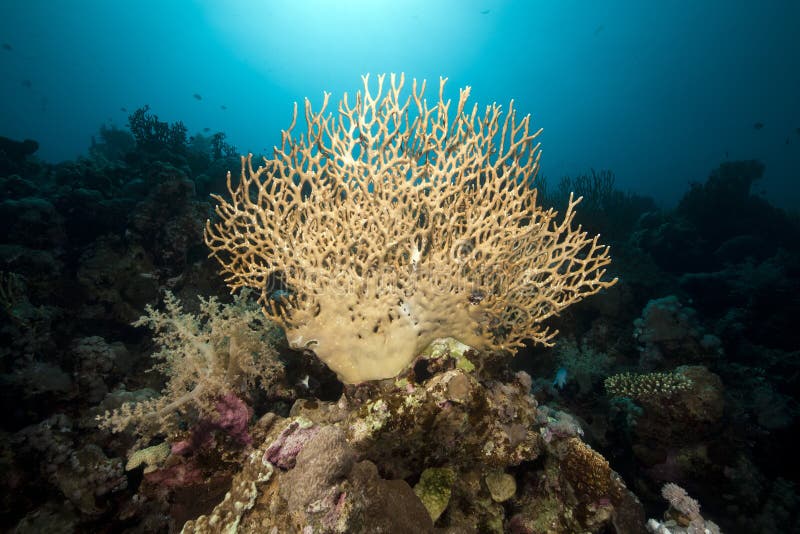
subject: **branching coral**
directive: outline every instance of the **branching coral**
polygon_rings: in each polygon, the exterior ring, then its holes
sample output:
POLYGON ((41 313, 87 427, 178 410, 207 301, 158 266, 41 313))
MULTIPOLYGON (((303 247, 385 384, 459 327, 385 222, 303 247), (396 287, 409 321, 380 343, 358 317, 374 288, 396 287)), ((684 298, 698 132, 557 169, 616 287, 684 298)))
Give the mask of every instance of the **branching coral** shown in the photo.
POLYGON ((141 437, 174 432, 180 421, 191 417, 220 415, 218 405, 220 400, 231 394, 246 397, 253 386, 268 387, 282 378, 283 370, 274 348, 275 328, 263 315, 256 304, 247 302, 246 294, 238 295, 232 304, 222 305, 216 298, 200 299, 200 312, 197 316, 184 312, 176 296, 166 292, 163 312, 147 306, 147 314, 134 323, 135 326, 147 326, 155 332, 154 339, 161 349, 152 356, 158 361, 153 368, 163 373, 169 380, 161 396, 154 399, 124 404, 120 409, 99 418, 101 426, 117 431, 133 427, 141 437))
POLYGON ((149 106, 145 105, 132 113, 128 118, 128 124, 138 146, 146 150, 158 150, 162 147, 166 147, 172 152, 186 152, 187 128, 181 121, 171 124, 159 120, 157 116, 151 113, 149 106))
POLYGON ((241 179, 235 187, 228 173, 229 200, 216 196, 219 222, 206 224, 206 243, 220 262, 230 289, 257 288, 265 313, 282 323, 293 347, 312 349, 343 381, 352 383, 395 376, 433 339, 451 336, 477 349, 503 350, 521 346, 524 339, 548 345, 555 334, 542 323, 568 306, 615 283, 603 280, 609 249, 572 224, 578 199, 571 197, 563 217, 537 206, 537 190, 529 187, 539 168, 539 132, 530 130, 530 116, 518 118, 512 102, 505 117, 499 104, 468 108, 469 87, 461 90, 454 115, 444 93, 445 79, 440 80, 438 101, 431 105, 424 99, 425 83, 413 82, 410 96, 401 96, 405 78, 392 75, 385 93, 384 76, 378 76, 377 91, 371 90, 367 75, 353 103, 345 93, 335 115, 326 112, 330 95, 326 93, 319 112, 305 100, 306 132, 296 134, 297 113, 271 158, 255 170, 249 157, 243 159, 241 179), (290 290, 277 299, 271 282, 278 276, 290 290))
POLYGON ((621 373, 610 376, 604 382, 607 394, 611 397, 627 397, 640 402, 651 402, 660 400, 690 389, 693 381, 683 373, 676 370, 671 372, 631 373, 621 373))

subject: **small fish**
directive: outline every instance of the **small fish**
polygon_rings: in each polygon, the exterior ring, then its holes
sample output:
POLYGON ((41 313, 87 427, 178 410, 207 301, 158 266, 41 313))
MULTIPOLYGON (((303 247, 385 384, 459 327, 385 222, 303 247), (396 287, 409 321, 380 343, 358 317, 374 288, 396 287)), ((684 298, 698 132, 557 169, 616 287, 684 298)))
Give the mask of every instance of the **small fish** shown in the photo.
POLYGON ((786 145, 789 145, 790 143, 790 137, 787 136, 785 142, 786 145))
MULTIPOLYGON (((468 299, 471 304, 476 305, 480 303, 485 298, 485 294, 482 291, 476 290, 471 292, 468 299)), ((418 254, 416 255, 419 256, 419 251, 414 251, 418 254)), ((418 258, 417 259, 414 263, 418 263, 418 258)))
POLYGON ((566 385, 567 381, 567 376, 568 372, 566 368, 561 367, 557 370, 556 375, 553 381, 552 386, 561 389, 566 385))
POLYGON ((121 107, 120 110, 122 112, 127 113, 127 109, 125 107, 121 107))
POLYGON ((309 389, 309 382, 310 376, 308 375, 306 375, 302 380, 298 381, 298 385, 301 385, 305 387, 305 389, 309 389))
POLYGON ((479 12, 481 13, 479 14, 486 15, 490 13, 490 9, 486 9, 479 12))
POLYGON ((729 159, 729 151, 726 150, 725 152, 725 156, 726 160, 729 159))
POLYGON ((32 87, 32 83, 31 80, 26 79, 21 81, 21 85, 26 88, 29 89, 33 88, 32 87))
POLYGON ((368 140, 364 132, 360 131, 358 138, 358 141, 363 151, 366 151, 368 148, 368 140))
POLYGON ((173 288, 183 277, 183 274, 180 274, 174 277, 168 278, 165 285, 169 288, 173 288))
POLYGON ((800 135, 800 128, 796 128, 795 131, 796 134, 799 135, 800 135))
POLYGON ((760 130, 764 127, 764 123, 760 122, 756 122, 755 124, 754 122, 753 128, 756 130, 760 130))
POLYGON ((202 100, 202 96, 200 94, 194 93, 193 96, 196 100, 200 101, 202 100))
POLYGON ((600 34, 604 29, 604 25, 599 25, 594 31, 594 35, 596 36, 600 34))
POLYGON ((10 44, 7 43, 3 43, 2 46, 3 49, 9 52, 10 52, 14 49, 13 48, 10 44))
POLYGON ((227 106, 223 105, 222 105, 219 107, 223 110, 227 110, 227 106))
POLYGON ((210 128, 208 127, 206 127, 202 129, 204 130, 202 131, 206 132, 210 131, 210 128))
POLYGON ((286 290, 282 289, 277 289, 279 290, 274 291, 270 298, 273 300, 279 301, 283 299, 287 298, 290 296, 290 292, 286 290))

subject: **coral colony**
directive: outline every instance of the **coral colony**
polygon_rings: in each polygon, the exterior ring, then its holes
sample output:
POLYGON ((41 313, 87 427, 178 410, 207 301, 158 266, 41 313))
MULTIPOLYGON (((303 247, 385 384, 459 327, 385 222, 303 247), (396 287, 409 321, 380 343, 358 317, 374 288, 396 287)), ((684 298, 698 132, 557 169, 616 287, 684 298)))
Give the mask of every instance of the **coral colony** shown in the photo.
POLYGON ((397 376, 434 339, 451 336, 478 350, 505 350, 522 346, 524 339, 547 344, 556 336, 542 322, 571 305, 615 283, 601 280, 610 261, 607 248, 573 224, 574 208, 580 199, 570 200, 565 215, 557 223, 555 211, 537 206, 537 189, 529 187, 539 168, 539 131, 530 131, 530 116, 518 118, 512 102, 505 116, 499 105, 468 107, 469 87, 461 90, 456 105, 444 98, 445 79, 440 80, 438 102, 430 104, 424 98, 425 83, 413 83, 410 96, 403 96, 404 78, 392 75, 385 93, 385 76, 378 77, 376 90, 371 92, 367 75, 353 102, 344 96, 337 115, 327 113, 328 93, 318 113, 305 102, 306 132, 294 135, 298 110, 275 155, 254 171, 250 157, 243 160, 241 179, 235 188, 228 180, 230 202, 217 195, 219 222, 206 227, 206 242, 221 264, 230 288, 256 287, 266 314, 283 325, 292 348, 313 350, 346 384, 397 376), (293 293, 277 302, 271 298, 269 276, 279 270, 293 293))

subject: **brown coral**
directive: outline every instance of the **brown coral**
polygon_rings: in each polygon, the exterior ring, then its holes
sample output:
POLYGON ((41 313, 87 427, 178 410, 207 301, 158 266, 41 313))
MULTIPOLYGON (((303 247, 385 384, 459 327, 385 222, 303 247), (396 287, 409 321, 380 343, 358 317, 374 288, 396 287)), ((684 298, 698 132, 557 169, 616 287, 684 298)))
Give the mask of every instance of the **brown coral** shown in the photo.
POLYGON ((578 438, 569 438, 564 445, 566 451, 563 461, 563 469, 566 477, 579 496, 594 501, 611 498, 617 488, 613 478, 613 473, 607 460, 578 438))
POLYGON ((537 190, 531 186, 539 167, 538 131, 530 131, 530 116, 518 118, 512 102, 504 116, 498 104, 468 109, 469 87, 461 89, 454 116, 450 113, 451 101, 444 97, 445 79, 440 80, 438 101, 430 105, 423 97, 426 84, 413 82, 410 96, 401 97, 405 77, 391 75, 389 88, 384 94, 384 76, 379 76, 377 91, 371 91, 367 75, 354 103, 345 94, 335 115, 327 114, 328 93, 317 113, 305 100, 306 132, 294 133, 298 111, 271 158, 255 170, 249 157, 243 159, 241 179, 235 187, 228 174, 229 200, 215 195, 220 222, 207 224, 205 240, 222 267, 231 290, 250 286, 260 291, 265 312, 285 325, 292 346, 311 349, 347 383, 394 377, 435 338, 451 336, 478 349, 512 349, 527 339, 548 345, 555 334, 542 323, 568 306, 614 283, 602 279, 609 260, 607 248, 572 224, 578 199, 571 198, 562 219, 537 205, 537 190), (280 276, 290 290, 276 301, 271 281, 280 276))

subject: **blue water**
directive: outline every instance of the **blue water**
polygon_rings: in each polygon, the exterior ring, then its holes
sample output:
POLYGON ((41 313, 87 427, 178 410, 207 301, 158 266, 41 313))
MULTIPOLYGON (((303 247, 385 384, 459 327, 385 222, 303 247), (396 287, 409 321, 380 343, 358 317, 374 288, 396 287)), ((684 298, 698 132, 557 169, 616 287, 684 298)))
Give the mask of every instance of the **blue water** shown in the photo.
POLYGON ((463 85, 473 86, 473 100, 482 105, 514 99, 518 110, 533 114, 535 126, 544 127, 542 173, 550 178, 578 174, 592 168, 614 170, 618 187, 654 196, 666 207, 676 202, 690 181, 702 181, 721 161, 756 158, 767 164, 761 187, 770 200, 784 207, 797 207, 800 196, 800 48, 793 34, 800 20, 800 1, 547 2, 482 0, 218 1, 1 0, 0 9, 0 135, 39 140, 39 157, 55 162, 84 154, 101 123, 125 126, 128 114, 147 103, 162 121, 184 121, 192 132, 223 131, 240 151, 263 151, 279 142, 281 129, 288 125, 293 102, 308 97, 318 106, 324 91, 331 91, 334 103, 343 92, 360 89, 362 73, 405 72, 408 77, 429 79, 429 97, 434 99, 438 76, 448 76, 451 96, 463 85))

